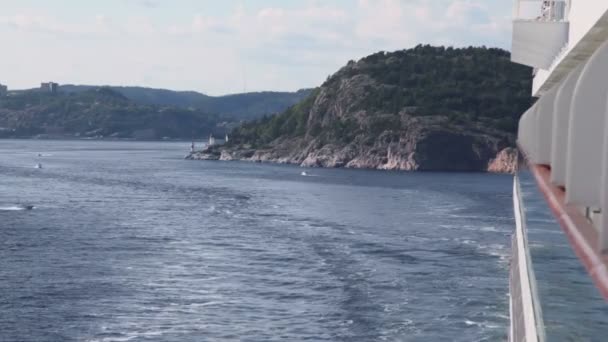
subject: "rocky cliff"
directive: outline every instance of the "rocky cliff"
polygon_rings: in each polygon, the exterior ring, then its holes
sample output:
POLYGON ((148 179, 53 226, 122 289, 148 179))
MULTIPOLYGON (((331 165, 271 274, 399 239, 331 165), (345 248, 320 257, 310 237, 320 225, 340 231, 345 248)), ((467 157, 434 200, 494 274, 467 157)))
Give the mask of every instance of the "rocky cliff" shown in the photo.
POLYGON ((383 134, 370 146, 361 141, 365 138, 361 137, 346 145, 326 144, 316 140, 308 141, 304 139, 286 139, 277 141, 271 146, 264 148, 253 148, 247 145, 224 147, 217 146, 192 153, 186 158, 196 160, 241 160, 257 162, 269 162, 295 164, 305 167, 336 167, 415 171, 484 171, 500 173, 513 173, 516 165, 515 149, 509 147, 512 143, 512 137, 499 133, 491 134, 475 132, 466 132, 454 133, 447 129, 438 129, 426 127, 419 127, 419 131, 414 133, 406 131, 398 136, 383 134))
POLYGON ((389 170, 510 172, 514 169, 516 160, 513 156, 514 134, 519 115, 529 104, 530 69, 509 63, 509 54, 503 50, 482 48, 452 49, 421 46, 412 49, 389 53, 378 53, 356 62, 351 61, 311 94, 308 98, 280 115, 244 125, 234 131, 231 145, 210 148, 190 155, 190 159, 244 160, 260 162, 292 163, 308 167, 333 167, 366 168, 389 170))

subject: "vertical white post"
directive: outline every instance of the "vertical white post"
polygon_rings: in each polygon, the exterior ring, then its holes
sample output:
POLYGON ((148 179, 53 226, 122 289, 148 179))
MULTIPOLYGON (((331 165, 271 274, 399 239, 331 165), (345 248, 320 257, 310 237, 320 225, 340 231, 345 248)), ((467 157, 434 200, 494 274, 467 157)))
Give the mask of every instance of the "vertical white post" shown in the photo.
MULTIPOLYGON (((602 165, 602 179, 600 183, 601 189, 601 208, 600 231, 600 240, 602 253, 608 253, 608 119, 605 122, 603 147, 601 155, 597 156, 603 161, 602 165)), ((604 111, 605 115, 608 115, 608 102, 604 111)))

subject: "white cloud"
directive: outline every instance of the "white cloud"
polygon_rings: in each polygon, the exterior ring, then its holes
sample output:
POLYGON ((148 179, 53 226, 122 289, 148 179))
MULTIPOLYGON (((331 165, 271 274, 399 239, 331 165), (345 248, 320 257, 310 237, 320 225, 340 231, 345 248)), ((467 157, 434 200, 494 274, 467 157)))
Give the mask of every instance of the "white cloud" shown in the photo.
POLYGON ((124 31, 128 33, 136 35, 153 36, 157 34, 158 30, 156 26, 148 17, 142 16, 133 16, 128 18, 128 19, 124 25, 124 31))
MULTIPOLYGON (((40 78, 61 77, 60 82, 135 84, 184 89, 189 88, 216 93, 241 91, 246 78, 249 90, 274 89, 293 89, 317 85, 350 59, 355 59, 376 51, 407 48, 419 43, 459 45, 507 45, 510 27, 509 5, 499 0, 359 0, 350 6, 339 6, 333 2, 306 1, 297 6, 246 7, 238 4, 228 15, 211 15, 199 10, 186 17, 168 17, 161 20, 146 10, 134 11, 125 15, 106 13, 77 17, 57 17, 45 11, 23 11, 0 16, 0 43, 13 42, 18 35, 20 46, 3 53, 3 57, 17 64, 24 60, 19 56, 39 54, 44 44, 53 62, 36 59, 30 76, 14 75, 13 79, 19 82, 31 82, 40 78), (53 37, 52 44, 47 40, 50 33, 53 37)), ((156 6, 157 1, 125 0, 148 8, 156 6)), ((0 75, 10 75, 12 71, 0 65, 0 75)))
POLYGON ((50 34, 64 36, 81 36, 112 33, 117 27, 112 27, 112 23, 107 16, 100 14, 90 17, 85 18, 81 21, 69 21, 61 20, 51 15, 43 13, 24 12, 6 16, 0 15, 0 29, 3 27, 23 32, 50 34))
POLYGON ((19 14, 21 13, 10 16, 0 16, 0 24, 8 26, 18 30, 27 31, 46 31, 50 32, 61 31, 66 30, 61 25, 51 20, 51 18, 42 15, 32 14, 19 14))
POLYGON ((480 2, 472 0, 454 0, 449 6, 446 11, 446 18, 461 24, 467 22, 472 12, 479 11, 484 11, 488 9, 480 2))

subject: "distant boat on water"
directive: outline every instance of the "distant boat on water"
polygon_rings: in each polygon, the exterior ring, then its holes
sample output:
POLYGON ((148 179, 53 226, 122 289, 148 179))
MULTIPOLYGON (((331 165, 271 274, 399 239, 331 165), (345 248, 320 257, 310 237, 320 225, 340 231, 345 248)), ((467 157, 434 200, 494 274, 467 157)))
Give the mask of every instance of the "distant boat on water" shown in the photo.
POLYGON ((0 211, 17 211, 32 210, 36 207, 34 205, 30 205, 18 204, 16 205, 4 206, 0 206, 0 211))

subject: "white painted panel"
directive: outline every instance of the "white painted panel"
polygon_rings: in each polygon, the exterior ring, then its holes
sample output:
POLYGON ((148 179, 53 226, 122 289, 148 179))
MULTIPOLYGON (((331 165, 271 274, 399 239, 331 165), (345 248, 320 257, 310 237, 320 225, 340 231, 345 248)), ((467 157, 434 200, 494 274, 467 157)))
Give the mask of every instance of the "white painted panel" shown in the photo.
POLYGON ((525 124, 525 132, 526 142, 528 146, 527 148, 529 152, 529 160, 534 163, 536 163, 538 159, 538 146, 536 137, 537 133, 537 114, 538 104, 535 104, 531 109, 525 124))
POLYGON ((601 246, 604 253, 608 252, 608 104, 607 102, 606 110, 604 118, 605 118, 604 137, 602 153, 600 157, 603 163, 602 172, 601 193, 601 208, 600 231, 601 246))
POLYGON ((518 125, 518 132, 517 139, 519 144, 523 144, 524 143, 523 139, 524 133, 524 124, 527 113, 528 115, 529 110, 529 108, 520 118, 518 125))
POLYGON ((527 135, 530 142, 530 146, 532 155, 532 159, 533 163, 538 164, 539 162, 539 146, 537 137, 539 133, 538 123, 538 119, 539 103, 537 102, 532 108, 528 125, 527 135))
POLYGON ((553 131, 551 157, 551 181, 556 185, 561 186, 565 186, 566 182, 566 169, 567 149, 569 137, 568 131, 571 105, 574 89, 584 65, 581 65, 572 71, 560 86, 557 92, 554 105, 555 111, 555 115, 553 121, 553 131))
POLYGON ((529 108, 520 118, 518 128, 518 135, 517 140, 518 144, 528 158, 530 158, 530 153, 528 150, 528 145, 526 139, 526 123, 530 110, 529 108))
POLYGON ((571 0, 571 8, 568 17, 568 19, 571 23, 569 35, 571 44, 573 45, 578 43, 584 36, 602 17, 608 10, 608 1, 602 0, 571 0))
POLYGON ((598 207, 600 203, 600 198, 603 144, 605 114, 606 110, 606 97, 608 93, 608 42, 605 42, 592 56, 584 67, 575 87, 574 96, 572 101, 569 125, 569 136, 567 158, 566 189, 566 202, 587 207, 598 207))
POLYGON ((535 20, 514 20, 513 25, 512 52, 511 61, 541 69, 549 69, 553 61, 558 54, 567 42, 568 36, 569 24, 566 22, 541 21, 535 20))
POLYGON ((537 134, 536 138, 537 142, 537 158, 536 162, 539 164, 550 165, 551 163, 552 138, 554 110, 554 102, 558 87, 554 87, 539 99, 537 118, 537 134))
POLYGON ((537 132, 537 113, 538 103, 537 103, 527 111, 520 119, 518 136, 518 140, 519 144, 523 149, 529 161, 533 163, 537 163, 537 138, 536 140, 537 132))

